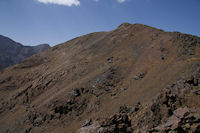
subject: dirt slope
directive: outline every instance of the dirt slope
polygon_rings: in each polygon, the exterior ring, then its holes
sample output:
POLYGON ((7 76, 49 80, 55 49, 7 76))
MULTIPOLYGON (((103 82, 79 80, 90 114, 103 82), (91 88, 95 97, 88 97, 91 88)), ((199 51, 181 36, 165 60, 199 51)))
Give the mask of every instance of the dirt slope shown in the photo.
POLYGON ((0 97, 1 101, 0 108, 0 132, 33 132, 56 133, 61 132, 69 133, 74 132, 81 128, 84 121, 90 119, 97 121, 108 117, 117 112, 122 105, 133 106, 139 102, 143 106, 149 106, 160 92, 164 88, 180 79, 189 75, 197 70, 200 66, 200 38, 194 36, 178 33, 165 32, 161 30, 140 24, 132 24, 124 23, 114 30, 109 32, 103 32, 93 33, 79 37, 62 44, 53 47, 42 53, 35 55, 19 64, 0 71, 0 97))

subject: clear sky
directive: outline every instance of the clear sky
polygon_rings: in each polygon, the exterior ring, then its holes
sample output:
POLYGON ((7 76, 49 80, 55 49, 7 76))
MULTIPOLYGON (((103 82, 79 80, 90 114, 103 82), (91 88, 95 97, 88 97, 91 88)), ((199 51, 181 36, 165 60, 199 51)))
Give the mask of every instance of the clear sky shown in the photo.
POLYGON ((25 45, 35 45, 44 43, 48 43, 52 46, 69 40, 75 37, 89 33, 99 31, 108 31, 114 29, 123 22, 136 23, 140 23, 159 28, 168 31, 178 31, 195 35, 200 36, 200 0, 0 0, 0 34, 11 38, 12 39, 25 45))

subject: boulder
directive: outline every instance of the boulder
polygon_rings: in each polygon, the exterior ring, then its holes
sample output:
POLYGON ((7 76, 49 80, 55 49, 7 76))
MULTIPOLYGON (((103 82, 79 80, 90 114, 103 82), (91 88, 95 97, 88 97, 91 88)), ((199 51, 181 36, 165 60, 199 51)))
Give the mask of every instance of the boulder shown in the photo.
POLYGON ((143 78, 144 78, 147 73, 146 70, 145 72, 141 72, 138 74, 134 76, 135 81, 136 80, 139 80, 143 78))
POLYGON ((98 131, 100 127, 99 123, 92 123, 94 124, 84 127, 80 128, 76 133, 98 133, 98 131))
POLYGON ((84 121, 82 125, 82 127, 84 127, 88 126, 92 124, 92 120, 90 118, 88 121, 88 119, 84 121))
POLYGON ((186 107, 182 108, 179 108, 174 111, 173 114, 177 117, 181 119, 187 115, 189 114, 189 109, 186 107))

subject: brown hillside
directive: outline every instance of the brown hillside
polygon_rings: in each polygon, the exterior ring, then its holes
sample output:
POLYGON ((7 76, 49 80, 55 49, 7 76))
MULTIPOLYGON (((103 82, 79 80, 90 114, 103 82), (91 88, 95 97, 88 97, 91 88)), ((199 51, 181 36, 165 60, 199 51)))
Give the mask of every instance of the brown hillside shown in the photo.
MULTIPOLYGON (((31 132, 35 133, 39 132, 50 133, 69 133, 74 132, 81 128, 84 121, 89 119, 96 121, 106 118, 117 112, 122 105, 133 106, 139 102, 143 106, 148 107, 160 92, 164 88, 182 78, 190 75, 196 71, 200 66, 200 38, 193 36, 179 33, 165 32, 161 30, 140 24, 130 24, 124 23, 114 30, 109 32, 103 32, 93 33, 79 37, 62 44, 53 47, 42 53, 35 55, 19 64, 0 71, 0 132, 31 132)), ((195 103, 194 107, 199 110, 199 105, 195 103)), ((148 126, 149 120, 147 117, 146 123, 148 126)), ((139 121, 140 118, 134 118, 139 121)), ((143 130, 147 131, 147 129, 140 129, 143 130)), ((134 128, 134 121, 132 125, 134 128)))

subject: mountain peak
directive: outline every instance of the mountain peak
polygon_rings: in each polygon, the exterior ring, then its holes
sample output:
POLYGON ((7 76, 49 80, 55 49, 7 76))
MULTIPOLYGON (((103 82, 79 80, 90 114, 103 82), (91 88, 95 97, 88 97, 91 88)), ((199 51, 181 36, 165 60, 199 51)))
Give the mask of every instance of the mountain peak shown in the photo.
POLYGON ((133 24, 127 23, 126 22, 121 24, 117 27, 120 28, 126 28, 132 25, 133 24))
POLYGON ((145 132, 150 132, 154 131, 163 132, 175 132, 180 129, 180 132, 186 132, 192 128, 199 128, 198 115, 194 115, 191 111, 193 109, 200 109, 199 96, 200 72, 200 38, 181 34, 166 32, 147 26, 139 24, 130 24, 124 23, 114 31, 106 32, 93 33, 76 38, 45 51, 29 58, 20 63, 0 71, 0 97, 1 101, 0 108, 0 132, 14 131, 19 132, 53 132, 70 133, 75 132, 79 133, 96 132, 136 132, 140 131, 145 132))

